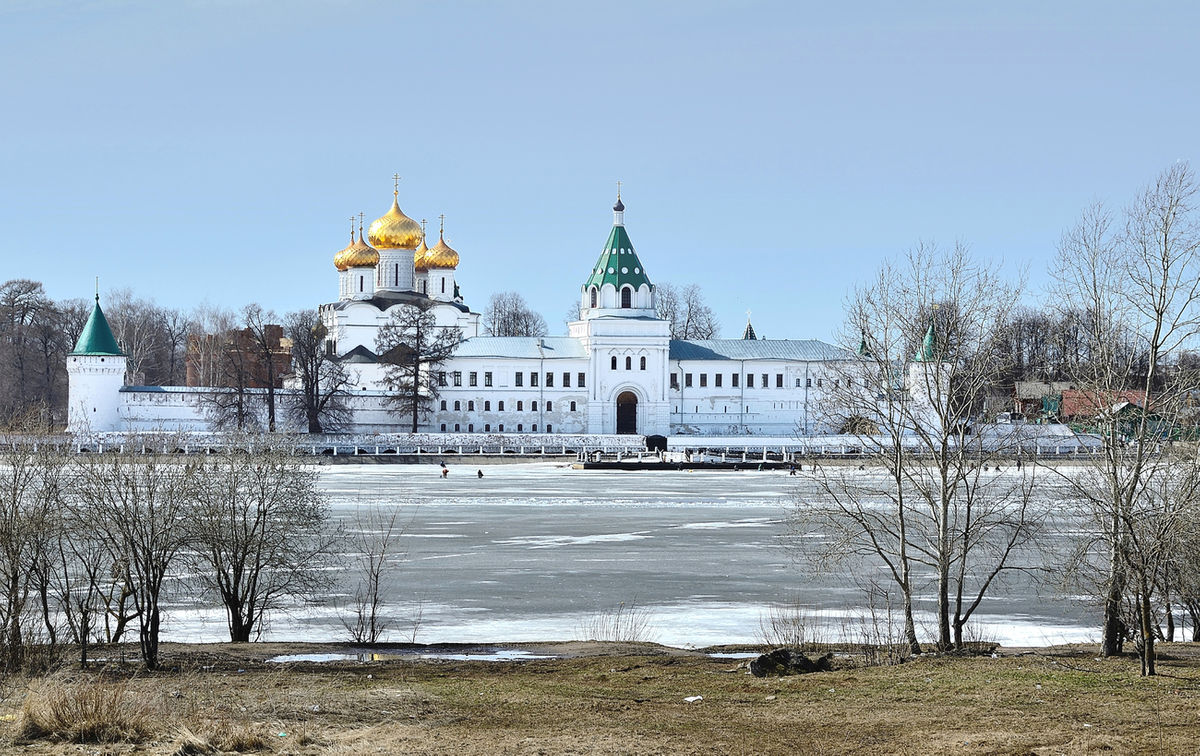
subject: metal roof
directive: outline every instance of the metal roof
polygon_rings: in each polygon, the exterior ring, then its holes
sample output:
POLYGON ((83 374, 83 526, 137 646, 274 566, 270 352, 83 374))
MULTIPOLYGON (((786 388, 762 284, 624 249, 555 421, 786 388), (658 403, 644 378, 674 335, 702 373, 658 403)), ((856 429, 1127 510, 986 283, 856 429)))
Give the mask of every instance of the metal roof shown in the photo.
POLYGON ((855 356, 853 352, 819 340, 763 340, 722 339, 718 340, 671 340, 670 345, 670 358, 674 360, 764 360, 821 361, 854 360, 855 356))
POLYGON ((462 341, 454 353, 454 357, 496 357, 526 359, 537 359, 543 357, 547 359, 587 359, 587 354, 580 340, 572 337, 558 336, 554 337, 475 337, 462 341), (543 344, 539 350, 539 343, 543 344))
POLYGON ((123 354, 100 307, 99 298, 97 294, 95 305, 71 354, 76 355, 122 356, 123 354))

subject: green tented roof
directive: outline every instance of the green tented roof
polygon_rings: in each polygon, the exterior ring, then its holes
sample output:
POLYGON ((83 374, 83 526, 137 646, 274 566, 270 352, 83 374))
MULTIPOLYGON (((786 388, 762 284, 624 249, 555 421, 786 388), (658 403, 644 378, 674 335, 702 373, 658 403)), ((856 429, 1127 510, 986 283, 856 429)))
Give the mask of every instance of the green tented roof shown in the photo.
POLYGON ((600 287, 607 283, 613 285, 618 291, 625 285, 630 285, 635 291, 643 284, 652 285, 636 253, 623 225, 614 225, 597 262, 590 276, 584 285, 585 289, 593 286, 600 287))
POLYGON ((101 309, 98 296, 95 305, 74 349, 70 354, 77 355, 122 356, 123 354, 101 309))
POLYGON ((937 361, 937 351, 936 334, 933 322, 931 321, 929 326, 920 346, 915 354, 913 358, 915 362, 932 362, 937 361))

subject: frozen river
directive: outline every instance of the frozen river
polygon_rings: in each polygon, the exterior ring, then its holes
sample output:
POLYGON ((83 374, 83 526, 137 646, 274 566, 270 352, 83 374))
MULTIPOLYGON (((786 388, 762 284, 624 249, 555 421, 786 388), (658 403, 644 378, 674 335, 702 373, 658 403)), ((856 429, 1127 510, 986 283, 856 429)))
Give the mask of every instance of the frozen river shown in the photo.
MULTIPOLYGON (((449 478, 442 479, 437 465, 340 465, 324 467, 321 479, 336 517, 352 529, 365 507, 400 508, 408 560, 398 566, 386 588, 388 608, 396 620, 386 640, 410 640, 413 618, 420 614, 418 642, 468 642, 578 639, 591 619, 623 602, 635 604, 646 619, 652 640, 679 646, 759 642, 761 621, 773 604, 798 601, 813 620, 827 623, 827 636, 835 635, 843 617, 865 603, 861 584, 870 574, 810 574, 786 546, 785 504, 792 495, 816 495, 814 486, 784 472, 658 472, 584 471, 548 463, 485 466, 482 480, 473 466, 452 463, 449 478)), ((1095 638, 1095 614, 1061 597, 1041 595, 1024 579, 1002 587, 977 613, 979 635, 1010 645, 1038 645, 1095 638)), ((265 638, 277 640, 345 640, 334 597, 320 606, 302 606, 275 616, 265 638)), ((224 636, 224 616, 217 610, 178 605, 171 609, 165 636, 172 640, 212 640, 224 636)))

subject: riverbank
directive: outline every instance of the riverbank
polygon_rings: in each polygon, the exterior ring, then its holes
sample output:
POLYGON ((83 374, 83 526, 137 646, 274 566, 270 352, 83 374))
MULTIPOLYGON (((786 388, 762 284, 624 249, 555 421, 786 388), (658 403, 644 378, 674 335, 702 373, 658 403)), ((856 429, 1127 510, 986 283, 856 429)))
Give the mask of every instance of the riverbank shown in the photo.
POLYGON ((1161 644, 1160 678, 1140 678, 1135 658, 1098 659, 1092 646, 1050 648, 975 657, 923 657, 892 667, 860 667, 852 656, 840 659, 834 671, 782 678, 755 678, 746 672, 745 661, 647 644, 572 643, 486 647, 557 656, 519 661, 405 658, 388 646, 379 660, 358 660, 362 648, 340 644, 167 644, 163 650, 164 672, 144 673, 131 666, 112 665, 103 673, 66 669, 42 678, 11 680, 0 713, 0 749, 34 754, 121 753, 173 754, 262 750, 269 753, 312 754, 413 753, 417 754, 578 753, 989 753, 1192 752, 1200 735, 1200 652, 1194 644, 1161 644), (145 725, 141 745, 81 746, 31 734, 25 719, 54 693, 98 690, 145 725), (329 662, 273 662, 268 659, 305 653, 354 654, 356 658, 329 662))

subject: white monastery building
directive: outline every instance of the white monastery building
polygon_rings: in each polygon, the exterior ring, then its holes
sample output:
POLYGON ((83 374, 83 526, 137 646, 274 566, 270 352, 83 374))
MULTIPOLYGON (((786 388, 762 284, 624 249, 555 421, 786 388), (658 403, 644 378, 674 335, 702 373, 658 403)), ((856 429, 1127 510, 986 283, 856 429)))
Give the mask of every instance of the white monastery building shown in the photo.
MULTIPOLYGON (((481 337, 480 316, 465 303, 455 279, 461 256, 446 243, 442 232, 434 246, 427 246, 422 226, 399 209, 397 190, 391 208, 335 255, 338 299, 319 308, 329 334, 328 350, 350 370, 356 382, 347 403, 351 419, 342 432, 366 434, 408 431, 411 421, 390 408, 383 367, 375 354, 377 334, 398 306, 413 305, 433 314, 439 327, 456 327, 463 336, 452 357, 438 367, 439 394, 421 420, 421 431, 434 433, 519 434, 757 435, 790 436, 837 432, 821 424, 823 393, 857 354, 819 340, 759 340, 749 323, 742 339, 672 340, 667 322, 656 315, 656 288, 625 227, 625 206, 618 195, 608 236, 590 269, 584 269, 590 255, 581 254, 580 318, 568 325, 567 335, 548 337, 481 337)), ((211 430, 202 395, 213 388, 124 386, 125 361, 96 299, 95 309, 68 362, 70 380, 69 431, 76 432, 159 430, 211 430)))

